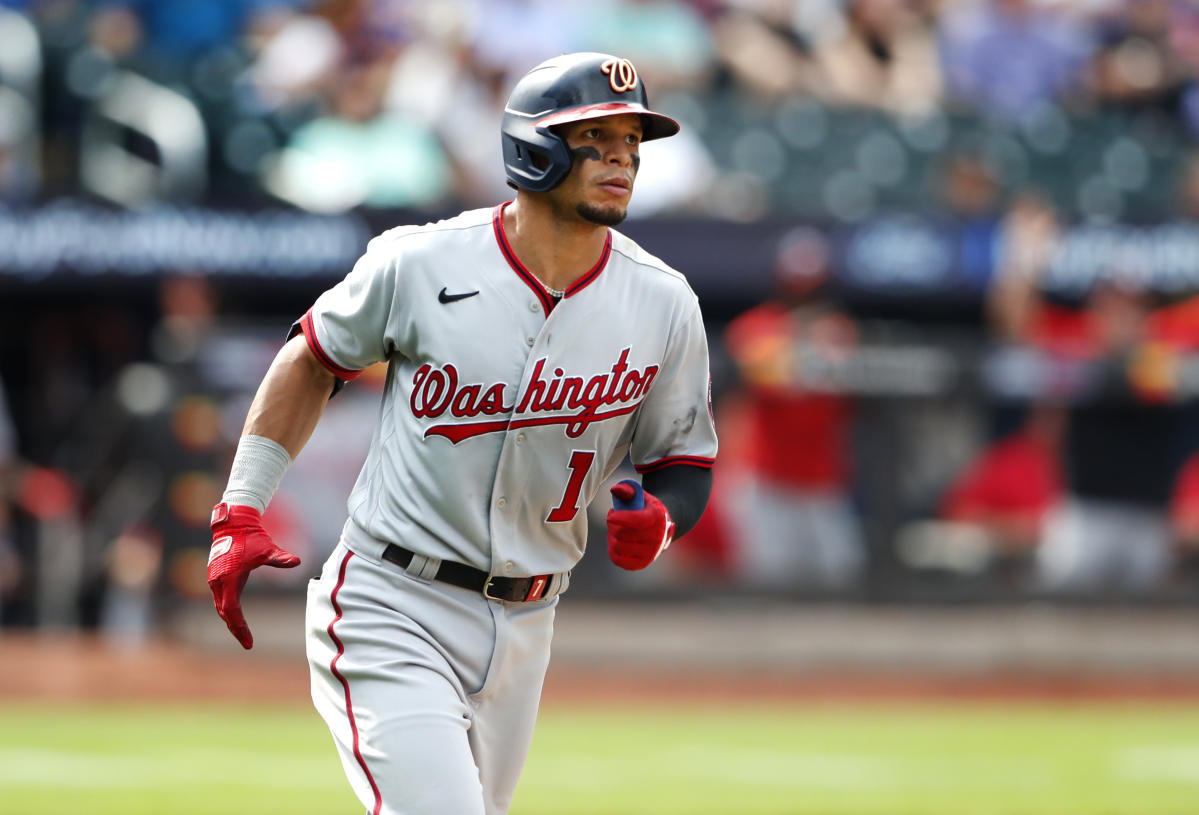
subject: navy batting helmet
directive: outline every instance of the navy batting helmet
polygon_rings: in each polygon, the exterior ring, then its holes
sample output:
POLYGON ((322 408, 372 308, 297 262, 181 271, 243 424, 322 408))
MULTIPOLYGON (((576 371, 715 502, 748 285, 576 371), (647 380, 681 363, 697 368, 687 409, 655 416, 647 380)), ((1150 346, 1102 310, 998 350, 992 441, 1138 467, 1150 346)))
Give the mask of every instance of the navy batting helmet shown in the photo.
POLYGON ((572 167, 572 158, 566 143, 552 128, 565 123, 627 113, 640 114, 643 124, 643 141, 674 135, 679 131, 678 122, 650 110, 644 85, 630 61, 607 54, 582 52, 555 57, 532 68, 515 86, 505 108, 501 130, 505 169, 510 186, 534 192, 551 190, 566 177, 572 167))

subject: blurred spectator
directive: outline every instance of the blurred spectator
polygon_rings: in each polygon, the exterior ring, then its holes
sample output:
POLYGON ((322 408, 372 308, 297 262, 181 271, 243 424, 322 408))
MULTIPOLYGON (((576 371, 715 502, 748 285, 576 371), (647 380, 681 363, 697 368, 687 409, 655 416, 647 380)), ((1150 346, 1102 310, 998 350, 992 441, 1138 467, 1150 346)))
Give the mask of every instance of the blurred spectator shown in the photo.
POLYGON ((92 546, 102 552, 104 574, 98 621, 106 635, 126 645, 136 646, 151 634, 166 598, 195 596, 197 587, 187 582, 185 568, 203 557, 207 520, 201 504, 219 490, 212 474, 223 465, 228 452, 216 390, 204 367, 204 355, 211 340, 217 312, 216 292, 205 278, 195 274, 177 273, 164 276, 159 286, 159 321, 150 336, 150 359, 128 365, 119 375, 116 388, 117 407, 126 412, 133 429, 123 446, 113 451, 108 467, 114 476, 105 482, 89 522, 94 536, 92 546))
MULTIPOLYGON (((1170 498, 1169 516, 1179 564, 1193 575, 1197 574, 1195 567, 1199 565, 1199 452, 1191 452, 1184 460, 1174 484, 1170 498)), ((1159 308, 1150 319, 1150 332, 1158 341, 1192 356, 1199 351, 1199 295, 1192 294, 1178 302, 1159 308)), ((1196 430, 1196 405, 1192 397, 1186 408, 1187 429, 1192 436, 1196 430)), ((1185 450, 1194 449, 1194 443, 1178 446, 1185 450)))
MULTIPOLYGON (((419 35, 406 45, 392 66, 384 101, 387 110, 404 116, 432 130, 443 145, 453 169, 455 197, 467 206, 490 206, 512 194, 501 171, 502 157, 498 133, 508 86, 501 82, 504 72, 479 63, 471 42, 475 25, 465 4, 441 6, 413 21, 419 35)), ((521 74, 531 66, 522 64, 518 67, 521 74)))
POLYGON ((39 137, 33 108, 17 94, 0 84, 0 203, 26 203, 33 199, 38 189, 38 168, 28 158, 30 152, 22 146, 39 137))
POLYGON ((632 61, 659 95, 671 88, 702 89, 706 87, 715 64, 715 52, 710 32, 704 19, 693 6, 683 0, 597 0, 580 35, 581 49, 621 55, 632 61))
POLYGON ((1065 417, 1063 409, 1057 406, 1039 405, 1031 409, 1022 427, 986 446, 946 491, 940 510, 941 517, 950 522, 972 526, 981 531, 992 554, 1001 558, 1025 557, 1036 551, 1042 542, 1046 518, 1061 498, 1060 456, 1065 417))
POLYGON ((585 16, 570 5, 553 0, 463 0, 469 11, 467 17, 473 24, 469 38, 474 60, 482 77, 500 87, 510 87, 514 78, 522 75, 539 62, 552 55, 584 50, 583 27, 599 23, 603 16, 601 3, 589 4, 585 16))
POLYGON ((1047 105, 1067 100, 1084 89, 1086 63, 1092 48, 1090 33, 1082 21, 1068 16, 1055 7, 1046 8, 1028 0, 981 0, 976 3, 947 4, 942 21, 942 59, 949 98, 966 106, 1004 119, 1017 120, 1047 105))
POLYGON ((1180 31, 1186 30, 1185 19, 1190 16, 1192 25, 1198 22, 1190 5, 1168 0, 1135 0, 1119 7, 1119 11, 1101 19, 1098 27, 1099 45, 1091 67, 1093 91, 1098 102, 1108 108, 1132 111, 1150 111, 1167 115, 1195 131, 1199 128, 1199 109, 1194 101, 1195 65, 1189 65, 1173 47, 1180 39, 1173 33, 1176 22, 1180 31))
POLYGON ((713 46, 724 69, 729 72, 738 86, 751 93, 769 98, 779 98, 813 90, 816 84, 814 64, 811 58, 812 44, 796 27, 791 8, 787 3, 742 1, 725 3, 712 23, 713 46))
POLYGON ((1171 498, 1170 507, 1170 516, 1176 538, 1185 551, 1193 554, 1199 552, 1199 453, 1195 453, 1187 458, 1179 473, 1171 498))
POLYGON ((1051 203, 1035 189, 1020 190, 1013 198, 1001 223, 994 273, 987 291, 985 304, 991 335, 1002 342, 1021 343, 1030 341, 1041 302, 1041 285, 1048 270, 1060 238, 1061 228, 1057 214, 1051 203))
POLYGON ((21 14, 0 6, 0 203, 28 203, 38 193, 41 181, 41 160, 43 136, 43 124, 41 114, 42 76, 43 70, 40 38, 33 24, 21 14))
POLYGON ((255 57, 241 78, 250 98, 242 100, 244 105, 264 112, 299 106, 319 99, 341 65, 346 50, 340 35, 330 21, 319 15, 281 11, 258 19, 247 34, 255 57))
MULTIPOLYGON (((152 50, 146 46, 144 28, 140 18, 132 8, 125 4, 102 5, 95 9, 88 23, 88 38, 91 45, 101 53, 114 60, 121 61, 131 61, 143 56, 142 52, 152 50)), ((162 59, 168 58, 178 63, 183 63, 182 55, 154 52, 162 59)))
MULTIPOLYGON (((1033 554, 1041 546, 1048 513, 1058 505, 1063 491, 1060 461, 1067 412, 1038 384, 1020 379, 1015 388, 1030 402, 1013 405, 1009 399, 993 400, 984 405, 994 436, 976 453, 942 495, 938 515, 949 526, 929 525, 937 534, 926 543, 944 563, 964 562, 972 568, 987 567, 1003 579, 1022 583, 1028 578, 1033 554), (966 541, 977 550, 966 556, 959 550, 966 541)), ((1005 361, 1021 356, 1014 348, 1037 345, 1040 335, 1039 321, 1044 317, 1042 284, 1059 238, 1059 224, 1053 207, 1034 189, 1019 190, 997 224, 997 232, 989 238, 990 213, 997 197, 988 175, 977 161, 968 161, 950 182, 946 201, 957 202, 950 208, 964 214, 980 213, 983 230, 974 260, 985 265, 987 245, 993 245, 994 270, 986 284, 984 304, 989 338, 999 343, 991 360, 1005 361)), ((1029 368, 1022 365, 1019 372, 1028 377, 1029 368)))
POLYGON ((1099 282, 1088 297, 1082 339, 1092 375, 1084 392, 1078 394, 1071 408, 1063 454, 1066 494, 1048 524, 1037 564, 1043 585, 1051 590, 1080 591, 1117 590, 1147 592, 1161 587, 1172 566, 1172 537, 1167 518, 1167 507, 1177 465, 1176 449, 1181 437, 1182 410, 1172 401, 1169 360, 1150 332, 1153 302, 1151 293, 1119 281, 1099 282))
POLYGON ((1199 151, 1193 151, 1184 157, 1175 180, 1175 188, 1173 189, 1174 211, 1178 217, 1184 220, 1199 223, 1199 151))
POLYGON ((751 584, 775 587, 847 588, 856 582, 864 566, 863 544, 858 519, 851 503, 851 433, 854 409, 850 398, 831 389, 812 389, 801 381, 801 355, 811 353, 832 361, 849 355, 857 342, 855 325, 832 305, 827 288, 829 280, 828 251, 824 238, 817 231, 800 227, 785 237, 776 267, 776 297, 736 318, 725 331, 725 344, 740 373, 751 413, 750 472, 744 496, 737 506, 740 515, 737 559, 741 575, 751 584))
POLYGON ((1188 67, 1173 50, 1171 40, 1172 7, 1179 5, 1171 0, 1133 0, 1121 6, 1115 13, 1100 19, 1099 28, 1099 46, 1093 57, 1092 68, 1093 91, 1099 103, 1129 110, 1154 110, 1177 115, 1180 109, 1182 93, 1192 75, 1188 67))
POLYGON ((941 172, 939 194, 942 211, 937 215, 950 221, 955 228, 957 262, 965 280, 971 288, 980 293, 988 287, 993 273, 996 245, 999 238, 1001 218, 999 180, 995 169, 982 152, 973 148, 959 148, 947 155, 941 172))
POLYGON ((320 0, 313 9, 329 20, 341 38, 347 53, 347 65, 354 66, 369 63, 391 63, 398 51, 410 38, 410 9, 407 3, 398 3, 393 0, 320 0))
POLYGON ((479 77, 474 58, 470 51, 470 21, 465 18, 465 10, 441 7, 437 14, 429 14, 414 21, 414 36, 399 53, 392 67, 384 104, 388 109, 401 112, 432 127, 445 118, 452 109, 479 105, 489 110, 497 106, 491 101, 492 93, 484 92, 481 96, 471 88, 485 84, 479 77))
POLYGON ((380 62, 355 67, 342 73, 330 94, 330 112, 298 128, 281 151, 264 166, 264 182, 268 190, 285 201, 309 210, 327 212, 341 211, 362 205, 373 207, 429 207, 442 199, 451 189, 452 179, 447 155, 431 131, 401 114, 384 112, 381 106, 390 76, 390 64, 380 62))
POLYGON ((821 44, 814 55, 822 76, 814 92, 831 103, 879 108, 905 114, 928 114, 940 102, 942 87, 939 58, 934 33, 925 20, 904 0, 850 0, 845 7, 845 21, 842 34, 821 44))
POLYGON ((1199 133, 1199 70, 1199 6, 1193 3, 1172 3, 1170 8, 1171 16, 1168 31, 1171 52, 1182 64, 1189 78, 1183 93, 1183 120, 1192 136, 1199 133))
POLYGON ((63 462, 78 489, 51 471, 38 474, 37 492, 64 496, 30 510, 42 518, 39 550, 39 620, 44 623, 96 626, 124 644, 137 645, 150 635, 164 607, 180 596, 203 596, 207 586, 187 583, 187 574, 204 574, 201 565, 206 555, 208 510, 203 504, 221 492, 211 474, 223 465, 228 452, 216 392, 202 364, 215 317, 215 294, 206 280, 193 274, 164 276, 159 287, 160 321, 149 337, 149 354, 135 354, 79 408, 87 418, 58 440, 53 459, 63 462), (83 514, 76 541, 54 525, 56 517, 67 519, 67 509, 83 514))
POLYGON ((93 36, 114 47, 113 55, 122 56, 136 50, 141 52, 145 59, 155 63, 183 62, 197 56, 235 43, 254 14, 272 6, 293 5, 299 0, 172 0, 166 3, 159 0, 102 0, 98 5, 93 21, 93 36))
POLYGON ((16 489, 18 454, 16 432, 7 404, 2 382, 0 382, 0 624, 4 623, 3 614, 4 603, 20 582, 22 574, 21 562, 15 545, 11 508, 16 489))

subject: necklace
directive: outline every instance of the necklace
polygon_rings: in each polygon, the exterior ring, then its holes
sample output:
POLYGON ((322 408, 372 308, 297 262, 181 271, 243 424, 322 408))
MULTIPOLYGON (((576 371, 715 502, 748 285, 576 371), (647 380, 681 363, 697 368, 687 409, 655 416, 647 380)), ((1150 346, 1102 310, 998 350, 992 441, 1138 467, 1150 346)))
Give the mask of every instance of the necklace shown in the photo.
POLYGON ((554 289, 547 284, 538 276, 534 274, 533 276, 552 298, 559 299, 563 299, 565 292, 562 290, 554 289))

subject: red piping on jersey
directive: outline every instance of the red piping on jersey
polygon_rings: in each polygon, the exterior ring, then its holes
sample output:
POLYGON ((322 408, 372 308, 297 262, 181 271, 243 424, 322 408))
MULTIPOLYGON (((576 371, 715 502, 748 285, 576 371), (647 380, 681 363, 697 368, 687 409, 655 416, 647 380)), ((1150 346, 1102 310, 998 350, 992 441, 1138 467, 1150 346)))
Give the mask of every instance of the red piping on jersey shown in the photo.
POLYGON ((361 370, 355 371, 336 365, 321 346, 316 336, 311 309, 309 309, 300 320, 300 327, 309 348, 323 366, 340 379, 348 382, 362 374, 361 370))
POLYGON ((652 463, 635 466, 635 470, 640 473, 653 472, 670 466, 681 465, 686 465, 709 469, 714 466, 715 458, 682 455, 665 458, 652 463))
POLYGON ((379 815, 382 805, 381 794, 360 750, 358 730, 354 716, 349 685, 348 681, 338 669, 337 664, 344 653, 344 645, 334 632, 334 625, 341 620, 343 613, 337 601, 337 596, 345 581, 347 566, 354 553, 348 552, 341 564, 337 581, 330 598, 336 615, 327 628, 327 632, 338 650, 330 665, 330 670, 343 687, 346 704, 346 714, 350 723, 352 734, 352 745, 355 758, 362 769, 371 787, 374 797, 374 805, 371 815, 379 815))
MULTIPOLYGON (((455 444, 467 438, 494 432, 499 432, 527 427, 560 424, 581 424, 583 429, 592 423, 631 413, 639 407, 641 402, 622 408, 586 416, 571 414, 558 416, 442 425, 435 425, 426 430, 424 436, 443 436, 455 444)), ((568 430, 568 437, 577 437, 581 432, 572 436, 568 430)))
POLYGON ((612 239, 610 230, 606 236, 605 244, 598 262, 586 274, 565 290, 564 297, 570 297, 591 283, 600 273, 605 267, 610 256, 612 239))
MULTIPOLYGON (((500 249, 508 263, 513 269, 538 297, 547 316, 553 309, 555 302, 538 279, 518 259, 507 240, 503 220, 503 211, 512 202, 506 202, 496 207, 493 217, 493 227, 500 249)), ((596 264, 586 273, 565 290, 564 297, 571 297, 591 283, 604 269, 611 253, 612 235, 608 229, 600 257, 596 264)))

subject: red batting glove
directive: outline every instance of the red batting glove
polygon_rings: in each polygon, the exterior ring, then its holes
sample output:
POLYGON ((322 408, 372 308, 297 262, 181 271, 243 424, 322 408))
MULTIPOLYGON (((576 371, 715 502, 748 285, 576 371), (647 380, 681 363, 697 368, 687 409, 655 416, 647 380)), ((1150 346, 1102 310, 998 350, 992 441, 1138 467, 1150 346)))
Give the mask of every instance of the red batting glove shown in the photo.
POLYGON ((301 558, 276 546, 262 525, 262 516, 255 508, 242 505, 230 505, 223 502, 213 507, 211 523, 213 542, 208 563, 208 583, 213 594, 216 610, 234 636, 246 650, 252 648, 253 638, 240 606, 240 595, 252 570, 264 565, 291 569, 301 563, 301 558))
POLYGON ((658 499, 632 480, 624 480, 611 487, 614 505, 607 515, 608 542, 609 556, 613 563, 626 570, 641 570, 651 563, 670 545, 676 528, 666 508, 658 499))

